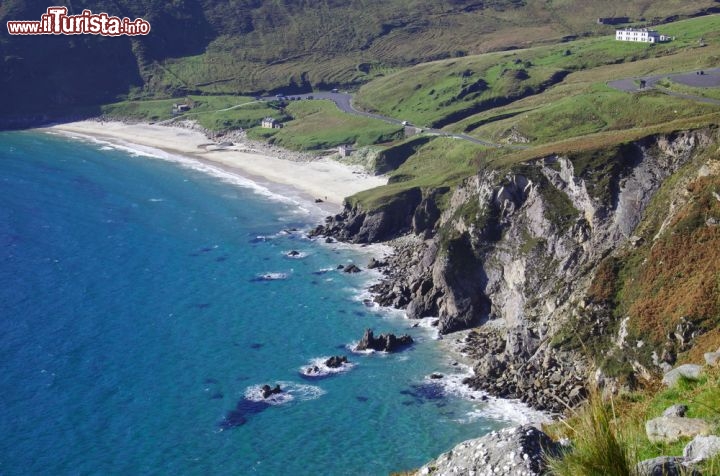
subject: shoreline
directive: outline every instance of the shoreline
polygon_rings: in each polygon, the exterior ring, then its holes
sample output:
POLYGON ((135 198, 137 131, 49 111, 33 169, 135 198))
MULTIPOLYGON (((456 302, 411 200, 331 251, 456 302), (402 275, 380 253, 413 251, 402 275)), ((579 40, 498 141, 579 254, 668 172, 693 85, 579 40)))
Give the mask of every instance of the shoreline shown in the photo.
MULTIPOLYGON (((196 128, 115 122, 82 121, 35 129, 42 132, 57 134, 73 139, 90 140, 100 144, 107 144, 155 159, 168 160, 197 169, 187 162, 211 168, 201 170, 222 179, 217 170, 243 180, 235 184, 256 190, 263 189, 285 202, 290 201, 322 220, 325 215, 339 213, 345 197, 340 193, 352 181, 350 194, 386 183, 385 179, 357 173, 358 168, 327 159, 308 159, 308 154, 282 150, 283 159, 270 157, 268 153, 277 152, 268 147, 257 147, 252 142, 232 136, 233 146, 224 145, 226 137, 210 138, 196 128), (324 184, 331 187, 325 196, 319 197, 317 193, 324 184), (316 203, 315 198, 328 198, 323 203, 316 203), (310 185, 304 179, 310 179, 310 185)), ((465 400, 485 403, 468 417, 476 416, 515 424, 548 422, 550 415, 535 410, 516 400, 495 398, 482 391, 474 390, 462 382, 463 378, 472 375, 472 358, 461 351, 454 341, 465 334, 458 333, 451 335, 452 341, 434 338, 445 357, 459 362, 464 371, 447 376, 443 385, 448 395, 465 400)), ((395 246, 383 243, 364 245, 336 241, 330 246, 348 247, 368 257, 386 259, 395 252, 395 246)), ((384 276, 379 270, 370 270, 362 266, 367 276, 357 300, 373 299, 374 295, 370 290, 371 286, 382 280, 384 276)), ((410 323, 416 322, 408 319, 403 310, 374 304, 374 310, 394 314, 402 313, 405 320, 410 323)))
POLYGON ((206 166, 215 167, 222 171, 256 183, 272 191, 282 188, 279 194, 309 202, 327 214, 335 214, 341 210, 346 197, 365 190, 386 184, 386 178, 368 175, 361 167, 344 164, 329 158, 312 158, 307 154, 282 150, 283 159, 270 155, 273 151, 260 147, 248 140, 234 137, 232 142, 222 138, 210 138, 201 131, 184 127, 157 125, 146 123, 129 124, 117 121, 103 122, 89 120, 55 125, 36 129, 37 131, 55 133, 71 138, 92 139, 158 156, 157 151, 195 161, 206 166))

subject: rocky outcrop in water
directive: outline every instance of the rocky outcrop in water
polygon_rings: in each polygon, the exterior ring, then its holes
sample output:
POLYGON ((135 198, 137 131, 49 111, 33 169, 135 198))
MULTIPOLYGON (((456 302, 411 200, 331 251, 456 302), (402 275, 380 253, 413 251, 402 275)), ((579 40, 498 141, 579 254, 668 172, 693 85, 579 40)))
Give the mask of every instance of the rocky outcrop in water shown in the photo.
MULTIPOLYGON (((665 180, 718 138, 712 129, 650 137, 595 152, 555 155, 501 169, 484 169, 453 190, 406 190, 374 211, 364 211, 357 205, 347 205, 343 213, 329 218, 315 233, 361 243, 395 239, 396 252, 383 270, 386 279, 372 288, 378 304, 405 309, 409 318, 438 317, 441 335, 474 327, 482 337, 466 346, 481 349, 470 384, 496 395, 520 398, 535 407, 559 412, 584 398, 589 366, 583 354, 586 341, 601 360, 611 358, 624 359, 630 372, 643 377, 655 369, 653 362, 636 360, 634 348, 626 341, 623 321, 603 297, 589 292, 599 265, 620 250, 641 246, 654 238, 636 233, 649 203, 665 180), (438 206, 440 195, 446 205, 441 212, 438 206)), ((686 325, 668 340, 666 360, 687 348, 697 332, 686 325)), ((632 384, 632 374, 625 383, 601 373, 595 376, 598 382, 611 388, 632 384)))
POLYGON ((346 356, 332 356, 325 361, 325 365, 330 368, 339 368, 348 363, 348 360, 346 356))
POLYGON ((394 352, 413 343, 412 337, 408 335, 402 335, 398 337, 391 333, 386 334, 382 334, 376 337, 371 329, 367 329, 355 349, 357 351, 373 350, 387 352, 394 352))
POLYGON ((274 395, 276 395, 282 393, 282 388, 278 385, 274 386, 276 387, 270 387, 272 386, 266 384, 261 387, 261 395, 263 399, 266 399, 274 395))

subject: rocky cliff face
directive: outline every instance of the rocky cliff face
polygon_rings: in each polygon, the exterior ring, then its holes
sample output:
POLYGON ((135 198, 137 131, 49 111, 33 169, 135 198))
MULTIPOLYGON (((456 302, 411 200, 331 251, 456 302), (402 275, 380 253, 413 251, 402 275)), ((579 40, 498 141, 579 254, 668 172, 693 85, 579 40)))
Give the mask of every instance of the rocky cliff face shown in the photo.
POLYGON ((449 205, 441 214, 432 194, 414 188, 372 213, 348 207, 343 214, 331 218, 320 232, 359 242, 386 240, 409 232, 417 236, 412 245, 399 249, 389 278, 375 289, 379 303, 404 308, 411 319, 437 315, 441 334, 476 327, 466 346, 477 355, 476 376, 470 384, 502 396, 520 398, 537 407, 558 412, 584 396, 583 383, 590 367, 579 351, 577 340, 600 341, 613 339, 620 326, 611 309, 589 292, 599 264, 618 250, 637 244, 639 238, 633 236, 650 201, 664 181, 716 139, 715 131, 703 130, 653 137, 599 151, 550 157, 505 168, 482 171, 451 193, 449 205))

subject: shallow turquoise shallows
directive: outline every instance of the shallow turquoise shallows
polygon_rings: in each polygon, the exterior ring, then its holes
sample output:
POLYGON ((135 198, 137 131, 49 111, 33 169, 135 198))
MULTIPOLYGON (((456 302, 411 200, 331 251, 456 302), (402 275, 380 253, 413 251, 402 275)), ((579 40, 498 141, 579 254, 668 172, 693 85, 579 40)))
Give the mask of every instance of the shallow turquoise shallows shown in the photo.
POLYGON ((353 260, 363 269, 370 256, 362 250, 321 244, 282 230, 309 227, 319 218, 290 203, 190 168, 87 141, 72 140, 37 132, 0 133, 0 423, 0 474, 144 474, 377 475, 416 467, 461 441, 507 424, 476 416, 482 407, 454 395, 449 386, 426 377, 435 370, 450 375, 454 369, 426 328, 410 329, 410 323, 394 314, 367 308, 359 297, 369 273, 351 276, 334 269, 353 260), (347 349, 369 326, 377 331, 409 332, 418 343, 402 353, 361 355, 347 349), (323 378, 303 376, 300 371, 318 358, 347 354, 353 366, 323 378), (258 404, 258 385, 280 385, 284 392, 258 404), (293 249, 301 253, 292 259, 285 254, 293 249))

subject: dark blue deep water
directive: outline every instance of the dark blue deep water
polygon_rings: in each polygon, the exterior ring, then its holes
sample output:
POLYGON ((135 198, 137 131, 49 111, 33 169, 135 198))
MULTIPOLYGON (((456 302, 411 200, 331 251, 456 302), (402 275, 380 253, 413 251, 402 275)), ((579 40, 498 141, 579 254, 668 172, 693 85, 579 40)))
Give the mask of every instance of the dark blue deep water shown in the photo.
POLYGON ((370 257, 365 251, 316 243, 282 229, 310 227, 319 217, 302 211, 297 204, 278 200, 199 171, 91 142, 72 140, 37 132, 0 133, 0 419, 0 474, 244 474, 375 475, 416 467, 464 439, 477 436, 504 424, 477 416, 484 409, 426 378, 431 371, 452 372, 453 368, 428 329, 409 329, 409 322, 394 314, 368 309, 357 296, 368 279, 367 272, 352 277, 333 269, 352 260, 363 267, 370 257), (419 343, 401 354, 352 355, 345 346, 358 339, 367 326, 379 331, 410 332, 419 343), (320 379, 307 379, 298 371, 318 357, 346 354, 355 365, 347 371, 320 379), (257 385, 279 383, 286 392, 268 403, 257 403, 257 385), (294 249, 304 253, 297 260, 283 254, 294 249), (278 280, 257 279, 269 273, 278 280))

